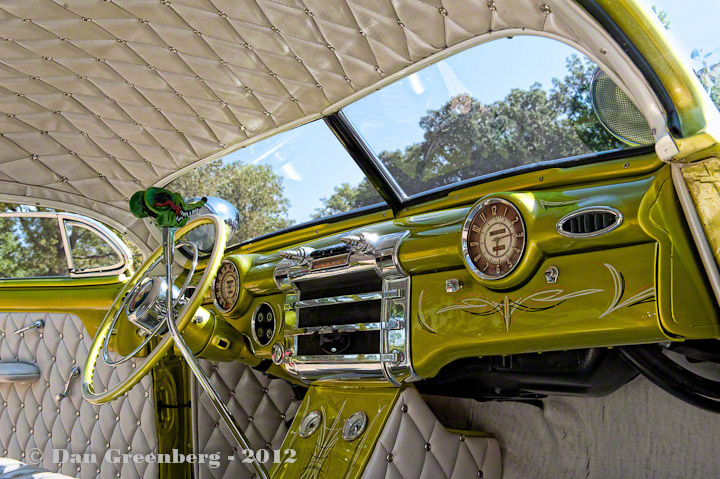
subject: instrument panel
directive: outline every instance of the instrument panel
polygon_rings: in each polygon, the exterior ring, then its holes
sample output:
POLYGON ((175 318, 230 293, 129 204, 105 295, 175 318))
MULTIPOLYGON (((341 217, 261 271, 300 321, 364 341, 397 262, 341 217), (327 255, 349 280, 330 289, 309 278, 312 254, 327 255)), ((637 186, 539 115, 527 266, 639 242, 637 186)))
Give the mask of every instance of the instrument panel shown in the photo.
POLYGON ((525 228, 523 219, 517 208, 509 201, 499 198, 490 198, 477 203, 471 210, 464 223, 462 231, 462 247, 464 260, 471 272, 480 278, 488 280, 499 279, 508 275, 516 268, 519 263, 525 248, 525 228))
POLYGON ((226 313, 230 311, 236 306, 240 293, 240 278, 238 269, 234 262, 225 259, 222 262, 212 286, 212 295, 213 301, 217 309, 221 312, 226 313))
POLYGON ((370 378, 402 381, 434 376, 445 365, 462 358, 665 341, 674 338, 703 338, 720 336, 716 307, 684 225, 667 167, 657 166, 611 182, 592 176, 584 185, 493 192, 475 199, 467 205, 417 213, 353 227, 280 248, 229 251, 212 289, 216 308, 230 324, 245 334, 257 357, 274 360, 289 373, 306 381, 326 378, 370 378), (264 326, 257 313, 265 302, 272 312, 272 328, 264 326))

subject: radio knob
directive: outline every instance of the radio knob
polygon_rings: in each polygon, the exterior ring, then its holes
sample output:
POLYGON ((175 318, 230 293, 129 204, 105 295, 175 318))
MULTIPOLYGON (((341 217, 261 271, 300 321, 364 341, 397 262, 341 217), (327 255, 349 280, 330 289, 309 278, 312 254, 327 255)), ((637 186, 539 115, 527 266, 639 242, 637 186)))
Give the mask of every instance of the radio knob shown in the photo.
POLYGON ((314 250, 312 248, 304 247, 299 247, 301 248, 296 248, 285 250, 280 251, 279 254, 282 258, 296 262, 301 263, 305 261, 314 250))

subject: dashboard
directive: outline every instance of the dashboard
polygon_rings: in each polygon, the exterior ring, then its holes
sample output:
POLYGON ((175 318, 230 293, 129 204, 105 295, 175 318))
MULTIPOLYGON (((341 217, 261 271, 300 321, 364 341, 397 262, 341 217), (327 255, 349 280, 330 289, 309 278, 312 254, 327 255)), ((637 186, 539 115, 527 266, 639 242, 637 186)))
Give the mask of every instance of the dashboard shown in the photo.
POLYGON ((210 309, 241 334, 255 357, 280 368, 299 381, 368 379, 399 383, 435 377, 444 367, 460 359, 713 337, 719 334, 717 313, 676 198, 667 167, 652 159, 640 158, 631 168, 619 161, 610 165, 583 167, 556 183, 520 176, 455 194, 456 204, 430 205, 392 217, 356 222, 351 227, 297 241, 298 235, 272 239, 270 244, 247 245, 228 251, 213 284, 210 309))

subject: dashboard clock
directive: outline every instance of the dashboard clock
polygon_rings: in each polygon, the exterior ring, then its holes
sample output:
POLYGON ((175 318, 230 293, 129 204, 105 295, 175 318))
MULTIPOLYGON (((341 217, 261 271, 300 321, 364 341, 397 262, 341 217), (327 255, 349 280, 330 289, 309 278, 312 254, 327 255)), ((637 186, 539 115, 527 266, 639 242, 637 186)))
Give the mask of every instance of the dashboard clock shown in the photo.
POLYGON ((213 283, 212 292, 213 301, 215 305, 221 312, 226 313, 233 309, 237 303, 240 291, 240 286, 239 273, 236 264, 229 260, 223 260, 213 283))
POLYGON ((464 223, 462 231, 462 248, 464 260, 471 272, 480 279, 489 280, 495 280, 505 277, 515 269, 521 259, 525 246, 525 226, 521 215, 515 206, 507 200, 496 198, 492 198, 481 201, 472 208, 464 223))

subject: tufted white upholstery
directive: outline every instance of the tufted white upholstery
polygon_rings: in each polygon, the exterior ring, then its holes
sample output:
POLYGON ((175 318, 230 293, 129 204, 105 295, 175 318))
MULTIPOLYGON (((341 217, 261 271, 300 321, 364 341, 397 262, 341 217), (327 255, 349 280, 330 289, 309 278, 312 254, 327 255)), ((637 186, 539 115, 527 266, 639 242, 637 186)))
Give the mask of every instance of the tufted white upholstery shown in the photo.
MULTIPOLYGON (((549 14, 542 13, 540 0, 237 0, 114 0, 105 2, 34 0, 18 2, 3 0, 0 5, 0 195, 33 198, 87 212, 91 210, 113 220, 122 231, 132 231, 151 247, 155 243, 144 223, 128 214, 127 199, 138 189, 162 183, 179 169, 228 153, 260 135, 318 118, 359 92, 368 92, 386 77, 472 37, 511 28, 550 33, 576 41, 576 35, 556 8, 549 14)), ((567 0, 553 0, 544 3, 557 4, 567 0)))
MULTIPOLYGON (((204 370, 223 400, 228 406, 251 443, 253 450, 266 449, 279 449, 287 433, 290 422, 296 413, 301 401, 296 399, 291 386, 283 380, 269 378, 263 374, 239 362, 219 363, 201 361, 204 370)), ((195 479, 217 479, 226 478, 241 479, 250 478, 252 473, 250 464, 243 464, 240 459, 229 461, 225 459, 236 451, 237 444, 204 393, 194 380, 192 401, 193 423, 193 439, 195 453, 211 454, 220 452, 221 466, 213 469, 204 464, 195 464, 195 479)), ((243 458, 244 454, 237 452, 237 458, 243 458)))
MULTIPOLYGON (((124 397, 104 406, 91 405, 83 399, 80 390, 80 377, 73 382, 69 396, 56 404, 55 394, 62 392, 71 369, 75 366, 83 367, 92 339, 76 315, 57 313, 34 313, 0 312, 0 361, 7 362, 17 360, 37 364, 41 372, 41 378, 33 384, 0 383, 0 456, 29 462, 29 451, 36 448, 42 451, 42 460, 37 466, 78 478, 117 478, 119 473, 123 479, 158 477, 157 464, 138 463, 116 464, 102 460, 108 447, 123 453, 156 453, 158 444, 152 378, 148 375, 124 397), (73 454, 95 454, 98 463, 87 464, 53 463, 52 449, 64 449, 73 454), (12 333, 15 329, 33 323, 37 318, 45 321, 44 329, 24 332, 22 336, 12 333)), ((99 387, 114 384, 131 372, 132 365, 128 362, 113 370, 99 361, 94 375, 99 387)))
POLYGON ((482 437, 467 437, 449 432, 442 426, 415 388, 407 388, 400 396, 387 422, 363 475, 363 479, 458 479, 471 478, 500 479, 502 472, 501 454, 498 443, 494 438, 482 437))
POLYGON ((51 472, 41 468, 29 465, 13 459, 7 458, 0 458, 0 479, 74 479, 69 476, 51 472))

